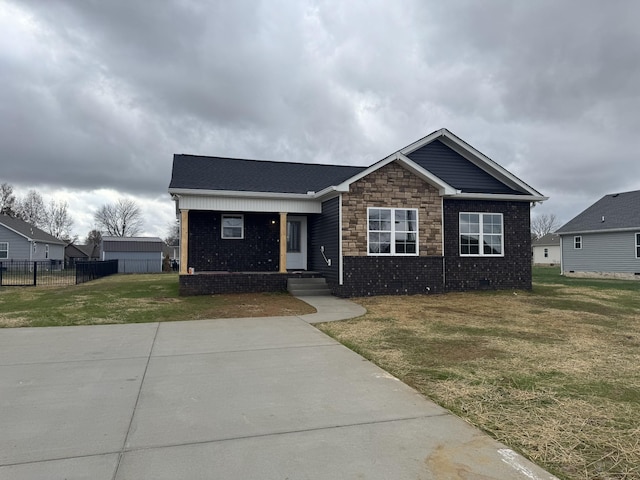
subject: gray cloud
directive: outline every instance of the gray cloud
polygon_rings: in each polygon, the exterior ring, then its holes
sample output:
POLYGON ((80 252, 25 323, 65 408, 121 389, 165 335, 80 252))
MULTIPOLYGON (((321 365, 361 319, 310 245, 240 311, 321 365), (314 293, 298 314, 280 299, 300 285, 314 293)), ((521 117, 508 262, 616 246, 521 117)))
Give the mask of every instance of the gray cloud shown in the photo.
POLYGON ((145 2, 108 1, 21 0, 0 2, 0 120, 0 147, 4 165, 1 180, 28 187, 90 191, 103 188, 156 200, 167 191, 172 153, 191 153, 312 162, 363 164, 372 162, 440 127, 446 127, 553 199, 535 210, 555 212, 564 222, 606 192, 640 188, 640 168, 637 161, 640 100, 640 34, 633 22, 640 16, 640 5, 630 0, 615 2, 615 8, 595 1, 402 1, 202 2, 186 0, 155 2, 152 9, 145 2))

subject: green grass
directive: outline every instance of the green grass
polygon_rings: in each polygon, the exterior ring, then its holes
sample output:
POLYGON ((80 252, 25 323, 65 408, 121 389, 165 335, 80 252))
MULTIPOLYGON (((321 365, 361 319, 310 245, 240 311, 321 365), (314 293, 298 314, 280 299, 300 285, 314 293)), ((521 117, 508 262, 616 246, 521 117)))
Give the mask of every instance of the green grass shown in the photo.
POLYGON ((564 479, 640 479, 640 281, 570 278, 562 277, 558 268, 535 267, 532 291, 475 292, 397 297, 376 297, 355 299, 369 310, 365 316, 350 321, 326 323, 318 327, 445 407, 564 479))
POLYGON ((283 315, 313 312, 312 308, 287 294, 222 295, 183 297, 178 296, 178 276, 174 274, 151 274, 147 275, 116 275, 83 284, 63 287, 4 287, 0 289, 0 326, 56 326, 113 323, 136 323, 162 321, 193 320, 208 318, 283 315))

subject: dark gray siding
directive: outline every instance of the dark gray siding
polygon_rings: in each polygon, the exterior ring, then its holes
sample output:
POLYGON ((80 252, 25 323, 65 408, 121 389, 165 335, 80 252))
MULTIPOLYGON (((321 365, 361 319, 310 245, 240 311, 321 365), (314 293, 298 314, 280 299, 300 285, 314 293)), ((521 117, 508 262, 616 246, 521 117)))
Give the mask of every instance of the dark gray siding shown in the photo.
POLYGON ((339 233, 340 229, 339 220, 339 206, 340 198, 337 197, 322 203, 322 214, 309 217, 309 240, 308 269, 322 273, 329 283, 339 283, 339 233), (322 255, 321 247, 324 247, 324 252, 327 258, 331 259, 332 265, 328 266, 322 255))
POLYGON ((504 194, 523 194, 524 192, 514 190, 484 171, 438 140, 436 140, 407 155, 410 159, 452 186, 465 192, 504 194))
POLYGON ((582 249, 574 249, 574 235, 562 235, 563 272, 573 272, 640 273, 640 259, 636 258, 635 237, 636 232, 619 232, 582 234, 582 249))

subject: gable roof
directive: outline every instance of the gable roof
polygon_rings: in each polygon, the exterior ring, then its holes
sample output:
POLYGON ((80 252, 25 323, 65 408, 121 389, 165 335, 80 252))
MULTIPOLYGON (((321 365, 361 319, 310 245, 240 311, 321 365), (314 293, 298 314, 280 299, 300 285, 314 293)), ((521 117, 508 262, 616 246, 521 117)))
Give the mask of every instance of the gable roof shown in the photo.
POLYGON ((441 195, 481 198, 509 198, 527 201, 544 201, 545 197, 496 163, 445 129, 440 129, 368 167, 251 160, 179 154, 174 155, 172 176, 169 188, 170 193, 212 194, 221 192, 253 194, 258 192, 269 194, 312 194, 318 197, 332 190, 343 191, 353 182, 393 161, 397 161, 424 180, 439 188, 441 195))
POLYGON ((0 224, 20 235, 24 237, 29 241, 33 240, 45 243, 64 245, 67 243, 18 218, 11 217, 6 215, 0 215, 0 224))
POLYGON ((532 240, 532 246, 560 246, 560 236, 555 233, 548 233, 538 239, 532 240))
POLYGON ((103 236, 102 238, 101 251, 106 252, 161 252, 164 244, 163 240, 158 237, 129 237, 103 236))
POLYGON ((591 233, 611 231, 640 230, 640 190, 636 191, 626 192, 606 195, 561 227, 555 232, 561 235, 579 233, 591 233))
POLYGON ((174 159, 170 189, 195 189, 281 193, 293 193, 306 194, 310 191, 317 192, 331 185, 336 185, 366 168, 362 167, 252 160, 179 154, 175 154, 174 159))

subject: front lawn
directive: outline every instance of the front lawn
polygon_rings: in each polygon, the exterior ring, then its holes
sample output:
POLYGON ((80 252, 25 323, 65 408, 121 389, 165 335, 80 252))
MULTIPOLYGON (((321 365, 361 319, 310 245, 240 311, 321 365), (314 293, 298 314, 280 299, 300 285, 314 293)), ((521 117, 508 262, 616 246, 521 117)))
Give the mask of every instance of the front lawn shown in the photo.
POLYGON ((369 310, 367 315, 354 320, 318 325, 321 329, 453 412, 466 419, 562 478, 571 479, 640 479, 640 281, 564 279, 556 268, 535 268, 533 292, 516 291, 465 293, 429 296, 377 297, 356 299, 369 310))
POLYGON ((220 318, 290 315, 313 313, 315 309, 288 294, 247 294, 183 297, 178 296, 178 274, 145 274, 141 275, 116 275, 79 285, 60 287, 0 287, 0 327, 52 326, 190 320, 220 318))

